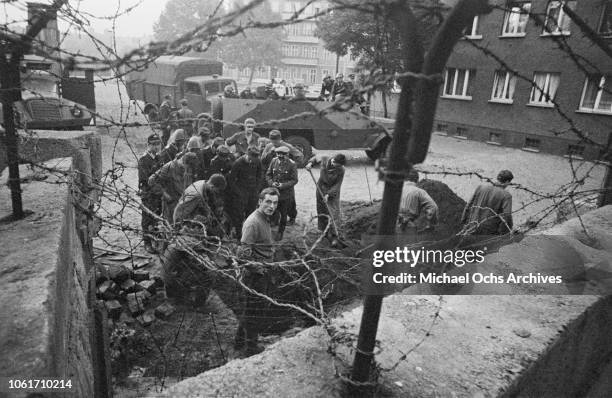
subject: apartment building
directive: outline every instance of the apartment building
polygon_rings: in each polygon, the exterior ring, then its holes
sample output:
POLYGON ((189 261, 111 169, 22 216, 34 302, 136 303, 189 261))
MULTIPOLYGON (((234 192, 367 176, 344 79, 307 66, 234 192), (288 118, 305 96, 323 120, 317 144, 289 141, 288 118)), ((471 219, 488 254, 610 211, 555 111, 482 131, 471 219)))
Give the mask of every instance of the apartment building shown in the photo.
MULTIPOLYGON (((458 43, 447 65, 440 94, 434 127, 435 133, 453 136, 457 138, 484 141, 492 145, 501 145, 522 148, 526 150, 593 159, 602 158, 602 149, 580 139, 579 134, 602 145, 609 145, 612 139, 612 57, 591 42, 562 10, 562 1, 532 0, 528 1, 498 1, 494 10, 488 15, 477 17, 466 33, 466 39, 458 43), (488 55, 476 46, 486 49, 497 56, 503 63, 488 55), (571 54, 563 50, 563 45, 572 48, 571 54)), ((612 0, 576 0, 564 2, 589 25, 608 46, 612 49, 612 0)))

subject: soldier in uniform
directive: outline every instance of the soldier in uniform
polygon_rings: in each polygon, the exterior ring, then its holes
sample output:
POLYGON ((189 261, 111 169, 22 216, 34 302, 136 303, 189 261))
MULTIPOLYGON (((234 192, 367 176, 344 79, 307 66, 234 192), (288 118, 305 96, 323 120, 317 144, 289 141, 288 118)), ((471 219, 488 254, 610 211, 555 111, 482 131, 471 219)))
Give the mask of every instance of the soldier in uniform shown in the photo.
POLYGON ((263 164, 266 171, 276 154, 275 149, 282 146, 289 148, 289 154, 290 158, 298 164, 302 163, 304 159, 303 153, 298 149, 292 145, 282 140, 282 133, 278 130, 274 129, 269 132, 269 142, 264 148, 261 156, 263 164))
POLYGON ((149 178, 149 186, 157 186, 162 193, 162 206, 164 219, 172 225, 174 219, 173 214, 178 201, 187 187, 193 182, 193 177, 194 171, 197 166, 197 155, 193 153, 189 152, 179 158, 165 164, 149 178))
POLYGON ((254 130, 256 122, 253 118, 247 118, 244 122, 244 129, 234 134, 225 141, 228 146, 235 145, 235 152, 237 158, 245 154, 248 147, 255 146, 255 148, 258 144, 258 141, 260 137, 254 130))
POLYGON ((162 144, 164 147, 167 143, 170 136, 171 130, 171 125, 170 121, 172 110, 171 102, 172 97, 170 94, 166 94, 163 101, 160 106, 159 110, 160 126, 162 133, 162 144))
POLYGON ((275 149, 276 157, 271 163, 266 173, 266 181, 269 187, 275 188, 279 190, 280 194, 277 210, 280 216, 279 228, 274 240, 280 241, 282 239, 287 222, 287 218, 292 202, 295 198, 294 186, 298 183, 297 169, 296 164, 289 157, 289 149, 283 145, 275 149))
POLYGON ((147 149, 143 156, 138 161, 138 168, 139 190, 143 207, 142 212, 141 224, 143 232, 143 239, 145 250, 150 253, 156 253, 151 243, 151 234, 156 224, 156 218, 148 212, 150 211, 157 215, 161 215, 161 195, 153 190, 148 183, 149 177, 155 173, 159 169, 160 165, 157 156, 161 147, 161 138, 155 133, 149 136, 147 140, 147 149))
POLYGON ((260 158, 259 150, 255 147, 249 147, 246 155, 238 158, 232 167, 230 174, 230 189, 232 189, 232 197, 231 210, 227 212, 232 215, 234 228, 239 239, 242 229, 242 225, 245 218, 257 207, 258 199, 258 193, 262 185, 263 177, 263 169, 260 158))
POLYGON ((176 158, 183 151, 186 138, 184 130, 180 129, 176 129, 170 137, 166 146, 160 153, 159 158, 161 165, 170 162, 176 158))
POLYGON ((224 97, 227 98, 239 98, 237 94, 234 91, 234 89, 232 85, 230 84, 231 85, 226 85, 224 88, 224 97))
POLYGON ((223 200, 223 193, 226 187, 226 180, 221 174, 214 174, 207 180, 200 180, 191 184, 186 188, 178 202, 174 212, 174 224, 181 223, 186 220, 191 220, 198 216, 202 216, 206 220, 205 224, 208 235, 223 236, 221 221, 223 216, 224 205, 223 200))
POLYGON ((343 74, 339 73, 336 76, 336 78, 332 88, 331 95, 332 101, 336 101, 335 100, 348 95, 346 83, 343 80, 343 74))
POLYGON ((222 174, 227 180, 235 160, 234 159, 229 149, 226 145, 220 145, 216 150, 216 155, 211 161, 210 168, 210 172, 214 174, 222 174))
POLYGON ((213 141, 210 137, 210 130, 205 127, 199 129, 199 133, 202 144, 201 148, 198 153, 199 165, 199 169, 196 178, 204 180, 209 178, 212 174, 210 169, 211 167, 211 162, 216 153, 215 148, 213 148, 213 141))
POLYGON ((328 75, 324 77, 321 88, 320 93, 320 99, 322 100, 326 100, 326 101, 330 99, 334 83, 334 81, 331 77, 331 76, 328 75))
POLYGON ((189 138, 194 132, 193 125, 194 127, 194 113, 188 106, 188 102, 185 98, 180 101, 181 108, 177 112, 178 126, 184 130, 189 138))

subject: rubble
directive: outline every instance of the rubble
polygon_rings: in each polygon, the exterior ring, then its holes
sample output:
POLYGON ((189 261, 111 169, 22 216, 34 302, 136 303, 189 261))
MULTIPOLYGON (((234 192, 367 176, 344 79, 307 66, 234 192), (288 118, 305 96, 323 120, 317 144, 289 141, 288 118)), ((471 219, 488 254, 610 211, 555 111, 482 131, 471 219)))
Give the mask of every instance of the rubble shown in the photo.
POLYGON ((158 306, 155 310, 155 314, 158 318, 165 319, 166 319, 176 311, 175 307, 170 304, 166 302, 158 306))

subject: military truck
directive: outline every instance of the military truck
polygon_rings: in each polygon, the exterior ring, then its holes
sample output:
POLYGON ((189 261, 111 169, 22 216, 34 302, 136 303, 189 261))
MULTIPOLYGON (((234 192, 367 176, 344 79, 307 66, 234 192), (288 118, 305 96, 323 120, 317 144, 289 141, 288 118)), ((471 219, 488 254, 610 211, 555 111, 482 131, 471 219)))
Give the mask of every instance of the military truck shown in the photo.
MULTIPOLYGON (((95 96, 93 80, 93 71, 89 70, 84 73, 85 77, 71 76, 67 71, 62 79, 52 71, 56 63, 40 56, 27 54, 21 62, 21 76, 22 100, 14 103, 15 117, 18 128, 59 130, 63 129, 74 130, 82 130, 84 126, 90 125, 94 116, 91 111, 95 111, 95 96)), ((2 107, 0 104, 0 124, 3 119, 2 107)))
POLYGON ((225 86, 231 85, 237 93, 236 82, 231 78, 221 76, 223 71, 223 62, 194 57, 176 56, 160 56, 155 61, 148 64, 144 67, 130 72, 126 76, 126 82, 128 94, 131 100, 141 100, 144 104, 143 112, 150 122, 158 120, 159 107, 163 101, 165 95, 169 93, 172 97, 172 107, 176 108, 180 99, 184 98, 188 100, 189 106, 196 114, 211 112, 211 99, 216 97, 223 92, 225 86))
POLYGON ((268 132, 273 129, 277 129, 281 131, 284 140, 299 148, 307 161, 312 154, 312 148, 331 150, 339 150, 353 148, 365 148, 371 145, 385 130, 382 125, 361 114, 358 108, 353 109, 349 112, 338 110, 332 110, 333 102, 284 99, 238 99, 217 97, 212 103, 212 117, 216 120, 224 120, 223 124, 215 123, 215 132, 221 134, 227 138, 241 129, 241 124, 248 118, 254 118, 257 123, 255 131, 266 137, 268 132))

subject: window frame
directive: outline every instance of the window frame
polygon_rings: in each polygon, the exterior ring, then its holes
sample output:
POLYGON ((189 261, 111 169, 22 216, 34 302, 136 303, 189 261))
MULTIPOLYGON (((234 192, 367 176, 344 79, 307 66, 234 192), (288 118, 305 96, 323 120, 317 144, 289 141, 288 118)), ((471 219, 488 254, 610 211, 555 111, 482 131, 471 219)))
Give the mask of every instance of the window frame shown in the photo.
POLYGON ((531 11, 532 1, 510 1, 505 4, 507 8, 504 13, 504 19, 502 25, 502 29, 500 37, 523 37, 526 35, 529 18, 531 11), (522 32, 506 32, 508 26, 511 20, 511 14, 516 14, 512 9, 515 4, 521 4, 521 10, 525 10, 524 5, 528 5, 526 12, 519 12, 518 23, 519 29, 521 25, 521 16, 525 14, 522 32))
POLYGON ((492 90, 491 95, 489 102, 501 103, 508 104, 512 104, 514 99, 514 95, 516 91, 516 87, 517 79, 515 74, 505 69, 499 69, 494 72, 494 78, 492 90), (495 97, 495 93, 499 77, 498 77, 502 72, 505 73, 504 82, 504 86, 502 90, 502 97, 495 97), (505 98, 510 90, 512 84, 513 86, 511 91, 513 95, 509 98, 505 98))
POLYGON ((604 5, 601 13, 599 22, 597 32, 601 37, 608 38, 612 38, 612 20, 610 26, 608 31, 604 32, 602 30, 604 26, 604 23, 606 20, 605 16, 609 14, 611 19, 612 19, 612 1, 608 0, 604 5))
POLYGON ((568 36, 571 34, 570 25, 572 23, 571 19, 563 10, 563 3, 568 3, 568 4, 572 10, 575 10, 577 4, 577 0, 551 0, 547 2, 546 15, 543 30, 541 34, 543 36, 568 36), (556 30, 552 31, 547 30, 548 23, 549 19, 549 12, 552 4, 556 3, 560 4, 559 13, 555 22, 555 26, 556 30), (563 18, 567 18, 567 30, 560 30, 559 20, 563 18))
POLYGON ((555 106, 554 102, 560 85, 560 78, 561 74, 557 72, 549 72, 535 71, 533 77, 531 85, 531 89, 528 103, 527 104, 528 106, 547 107, 551 108, 555 106), (534 101, 533 99, 535 93, 541 94, 548 93, 550 88, 551 78, 553 75, 558 76, 558 82, 554 92, 552 95, 549 94, 550 99, 545 100, 544 102, 540 101, 534 101), (546 77, 544 83, 544 87, 539 87, 536 82, 536 75, 545 73, 546 77))
POLYGON ((472 100, 472 95, 467 95, 469 91, 471 77, 475 74, 474 69, 460 68, 446 68, 445 73, 445 78, 444 80, 442 97, 446 98, 468 100, 472 100), (453 86, 452 90, 452 94, 447 94, 447 85, 449 81, 449 76, 450 70, 454 70, 453 86), (462 87, 461 94, 457 94, 459 71, 465 71, 463 78, 463 82, 462 87))
POLYGON ((528 151, 536 152, 540 152, 541 150, 541 144, 542 142, 540 138, 529 137, 525 137, 524 144, 522 149, 528 151), (536 146, 528 145, 528 143, 530 140, 538 143, 537 144, 536 146))
POLYGON ((610 106, 610 110, 604 110, 598 109, 607 79, 610 79, 612 83, 612 74, 610 75, 601 75, 599 81, 598 90, 592 108, 584 107, 584 101, 588 86, 589 80, 590 80, 588 76, 585 79, 585 83, 584 83, 578 111, 582 112, 589 113, 594 113, 606 115, 612 115, 612 105, 610 106))
POLYGON ((496 145, 502 145, 503 139, 502 133, 489 131, 489 134, 488 139, 486 142, 487 144, 496 145), (498 139, 493 139, 493 138, 497 138, 498 139))
POLYGON ((482 34, 478 34, 479 22, 479 15, 475 15, 472 24, 469 28, 469 33, 465 34, 464 35, 465 38, 470 39, 481 39, 483 38, 482 34))

